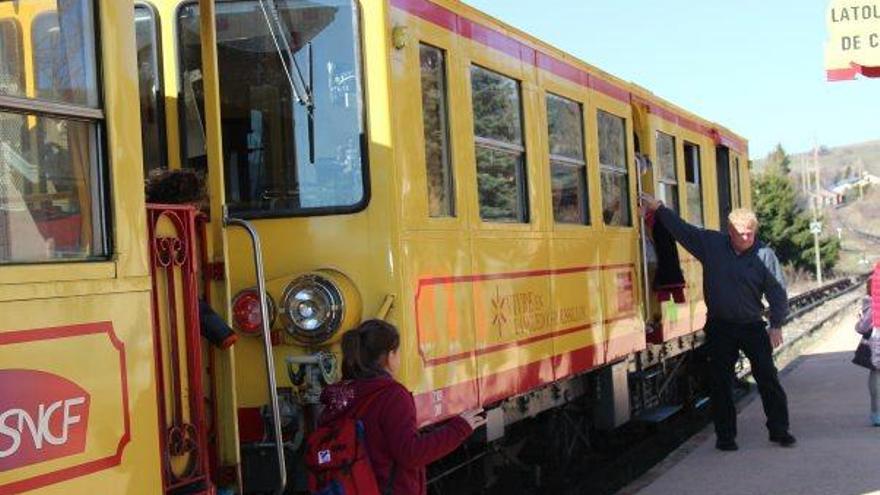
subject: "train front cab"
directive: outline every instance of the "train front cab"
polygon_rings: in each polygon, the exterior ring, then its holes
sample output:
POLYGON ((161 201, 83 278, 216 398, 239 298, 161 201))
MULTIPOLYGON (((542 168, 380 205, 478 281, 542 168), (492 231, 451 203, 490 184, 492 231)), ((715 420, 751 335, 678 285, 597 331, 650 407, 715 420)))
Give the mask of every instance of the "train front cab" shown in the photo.
POLYGON ((248 493, 274 490, 281 484, 272 403, 276 393, 291 490, 302 480, 295 453, 302 444, 303 434, 313 424, 320 386, 338 378, 338 359, 327 352, 345 330, 370 317, 385 317, 395 322, 398 303, 395 219, 398 214, 392 169, 387 52, 387 12, 383 3, 333 0, 318 3, 245 0, 216 1, 215 22, 203 15, 203 4, 194 1, 158 0, 138 3, 140 73, 146 154, 146 173, 151 168, 191 168, 206 174, 209 207, 205 230, 205 267, 212 305, 231 320, 241 337, 231 350, 214 350, 209 379, 213 390, 211 443, 217 450, 216 479, 223 485, 239 485, 248 493), (260 238, 271 345, 264 340, 253 241, 242 221, 260 238), (217 87, 210 86, 211 62, 216 55, 217 87), (269 380, 266 368, 268 347, 274 364, 269 380))
POLYGON ((0 74, 0 288, 0 493, 70 494, 87 493, 156 494, 162 487, 150 305, 150 282, 141 174, 139 124, 128 112, 128 102, 137 101, 138 90, 134 60, 132 3, 118 0, 27 0, 0 3, 2 46, 0 74))

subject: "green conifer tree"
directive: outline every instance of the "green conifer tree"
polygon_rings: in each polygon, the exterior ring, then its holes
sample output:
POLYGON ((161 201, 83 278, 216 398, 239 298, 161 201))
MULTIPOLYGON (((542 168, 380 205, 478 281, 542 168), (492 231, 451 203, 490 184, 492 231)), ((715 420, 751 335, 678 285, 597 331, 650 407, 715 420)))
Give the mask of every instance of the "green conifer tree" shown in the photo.
MULTIPOLYGON (((814 238, 809 229, 811 218, 797 205, 795 189, 789 179, 777 170, 768 169, 763 173, 753 176, 752 183, 754 193, 754 208, 760 224, 759 237, 774 249, 781 263, 810 271, 815 270, 814 238)), ((840 243, 835 237, 820 238, 820 248, 823 270, 831 270, 839 260, 840 243)), ((784 159, 776 163, 785 163, 784 159)))

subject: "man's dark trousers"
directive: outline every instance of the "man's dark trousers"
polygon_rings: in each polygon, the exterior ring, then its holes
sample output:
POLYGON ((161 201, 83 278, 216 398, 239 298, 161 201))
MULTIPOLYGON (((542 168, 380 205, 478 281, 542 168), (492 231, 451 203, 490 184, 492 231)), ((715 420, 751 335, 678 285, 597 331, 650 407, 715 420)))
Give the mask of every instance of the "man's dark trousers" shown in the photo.
POLYGON ((735 366, 741 349, 750 361, 752 373, 757 383, 767 421, 766 425, 771 435, 778 435, 788 431, 789 425, 787 398, 779 380, 772 356, 772 348, 764 321, 743 324, 710 319, 705 326, 711 377, 711 394, 713 417, 716 434, 719 439, 732 440, 737 436, 736 412, 733 400, 733 383, 735 376, 735 366))

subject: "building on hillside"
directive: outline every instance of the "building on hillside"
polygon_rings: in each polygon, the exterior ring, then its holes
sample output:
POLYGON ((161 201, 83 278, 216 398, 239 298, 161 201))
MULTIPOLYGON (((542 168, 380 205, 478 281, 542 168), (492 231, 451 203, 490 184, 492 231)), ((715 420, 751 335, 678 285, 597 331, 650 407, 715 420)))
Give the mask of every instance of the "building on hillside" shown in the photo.
POLYGON ((838 205, 843 203, 845 199, 845 195, 838 193, 828 189, 823 188, 817 194, 813 196, 817 198, 818 205, 821 207, 833 206, 838 205))
POLYGON ((830 192, 839 195, 844 199, 849 195, 853 193, 858 193, 860 189, 871 187, 869 186, 880 184, 880 177, 869 173, 865 173, 860 177, 856 177, 850 178, 840 181, 831 187, 830 192))

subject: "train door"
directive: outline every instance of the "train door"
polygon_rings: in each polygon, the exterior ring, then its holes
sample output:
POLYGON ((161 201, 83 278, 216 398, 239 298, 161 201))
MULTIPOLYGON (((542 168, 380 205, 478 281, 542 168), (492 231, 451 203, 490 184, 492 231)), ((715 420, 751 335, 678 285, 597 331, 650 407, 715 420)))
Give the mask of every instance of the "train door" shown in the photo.
POLYGON ((716 146, 716 171, 718 194, 717 194, 719 209, 719 226, 722 232, 726 230, 727 226, 727 218, 733 207, 731 189, 730 152, 726 146, 716 146))
MULTIPOLYGON (((649 157, 651 146, 651 128, 648 119, 648 109, 644 104, 632 102, 633 138, 637 193, 655 194, 654 178, 656 173, 653 169, 653 164, 649 157)), ((644 219, 639 208, 638 214, 639 222, 639 237, 640 291, 644 302, 642 319, 650 326, 655 320, 659 319, 659 307, 654 303, 653 292, 650 285, 650 281, 656 268, 656 256, 652 242, 649 237, 644 219)), ((636 206, 641 203, 637 199, 636 206)))
POLYGON ((212 5, 185 0, 173 14, 177 47, 181 166, 206 173, 210 205, 208 235, 214 272, 221 274, 222 302, 241 337, 228 355, 229 378, 219 384, 218 399, 226 405, 218 418, 226 441, 221 447, 223 462, 240 471, 243 493, 275 491, 292 479, 293 454, 299 448, 319 395, 313 389, 301 390, 302 380, 328 380, 335 372, 328 367, 302 379, 296 372, 300 364, 285 360, 318 359, 340 329, 360 320, 360 293, 368 293, 367 281, 389 278, 390 269, 380 270, 374 253, 389 249, 368 241, 383 242, 382 226, 362 215, 370 198, 366 173, 367 142, 360 45, 361 20, 381 17, 361 15, 359 2, 351 0, 326 0, 322 2, 231 0, 212 5))

